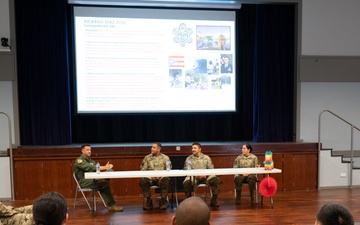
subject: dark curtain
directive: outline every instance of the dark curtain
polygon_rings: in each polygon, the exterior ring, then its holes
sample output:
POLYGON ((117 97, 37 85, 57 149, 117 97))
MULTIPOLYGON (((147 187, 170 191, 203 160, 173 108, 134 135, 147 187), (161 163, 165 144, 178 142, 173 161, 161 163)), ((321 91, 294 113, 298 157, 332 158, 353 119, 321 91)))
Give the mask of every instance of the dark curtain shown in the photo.
POLYGON ((17 42, 19 105, 21 145, 62 145, 87 142, 93 143, 147 142, 160 141, 165 142, 224 141, 288 141, 292 134, 291 124, 292 118, 292 102, 288 95, 292 95, 294 85, 286 80, 294 79, 293 62, 289 63, 290 59, 294 59, 293 50, 294 44, 289 48, 290 42, 294 42, 294 32, 282 28, 285 24, 293 27, 294 10, 291 6, 275 5, 245 5, 238 11, 237 44, 237 84, 238 88, 237 99, 238 112, 234 113, 198 114, 152 114, 143 115, 139 114, 123 115, 79 115, 74 112, 72 100, 74 96, 70 94, 74 86, 73 77, 72 50, 71 42, 72 35, 67 33, 73 31, 66 26, 72 22, 67 20, 71 10, 65 1, 54 0, 40 1, 23 1, 15 0, 17 42), (276 46, 263 46, 269 43, 276 46))
POLYGON ((175 114, 166 115, 162 114, 152 115, 109 115, 105 116, 97 115, 77 115, 73 112, 73 141, 79 143, 88 142, 92 143, 135 142, 151 142, 155 141, 170 142, 217 141, 229 141, 252 140, 252 83, 254 44, 254 38, 255 16, 256 10, 255 5, 247 5, 237 13, 238 18, 237 45, 239 54, 237 58, 238 70, 236 82, 238 87, 237 102, 238 112, 234 113, 202 114, 175 114))
POLYGON ((17 45, 17 59, 19 106, 20 130, 20 140, 22 145, 50 145, 71 144, 71 139, 69 85, 69 81, 67 37, 67 16, 66 12, 67 5, 66 1, 52 0, 40 1, 42 0, 26 1, 15 0, 15 6, 17 45))
POLYGON ((295 70, 294 66, 295 32, 295 9, 294 5, 284 5, 280 6, 268 5, 257 5, 256 22, 254 68, 254 88, 253 92, 254 96, 254 101, 253 105, 254 113, 253 117, 254 125, 253 141, 258 142, 281 142, 292 141, 293 137, 293 125, 294 89, 294 84, 295 70))

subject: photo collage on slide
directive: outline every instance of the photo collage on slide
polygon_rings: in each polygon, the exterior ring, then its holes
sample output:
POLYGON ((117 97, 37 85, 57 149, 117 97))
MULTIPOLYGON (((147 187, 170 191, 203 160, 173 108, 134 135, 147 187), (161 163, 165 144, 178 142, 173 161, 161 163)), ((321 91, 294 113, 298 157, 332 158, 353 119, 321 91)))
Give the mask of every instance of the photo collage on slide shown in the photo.
POLYGON ((191 28, 187 28, 185 24, 181 24, 178 28, 174 28, 173 33, 175 37, 173 41, 184 47, 193 42, 197 45, 192 45, 195 51, 199 52, 201 56, 170 55, 168 58, 169 76, 169 82, 170 88, 178 88, 192 90, 206 90, 210 89, 217 90, 222 90, 230 87, 234 75, 233 66, 233 59, 231 40, 231 26, 225 26, 197 25, 195 32, 191 28))

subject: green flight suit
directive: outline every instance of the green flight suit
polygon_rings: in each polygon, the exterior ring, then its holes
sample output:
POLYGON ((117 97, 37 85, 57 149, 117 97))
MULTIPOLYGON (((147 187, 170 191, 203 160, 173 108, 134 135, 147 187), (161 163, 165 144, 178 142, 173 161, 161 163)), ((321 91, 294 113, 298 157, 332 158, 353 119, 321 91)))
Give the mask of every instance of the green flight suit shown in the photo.
MULTIPOLYGON (((77 158, 74 163, 75 173, 81 187, 84 188, 93 188, 94 186, 93 180, 89 179, 85 179, 84 173, 87 172, 96 172, 96 162, 90 158, 86 158, 82 155, 79 155, 81 156, 77 158)), ((110 188, 108 179, 104 180, 96 180, 97 189, 99 189, 100 193, 107 205, 109 207, 115 204, 115 201, 110 188)), ((109 170, 107 171, 111 171, 113 170, 109 170)))

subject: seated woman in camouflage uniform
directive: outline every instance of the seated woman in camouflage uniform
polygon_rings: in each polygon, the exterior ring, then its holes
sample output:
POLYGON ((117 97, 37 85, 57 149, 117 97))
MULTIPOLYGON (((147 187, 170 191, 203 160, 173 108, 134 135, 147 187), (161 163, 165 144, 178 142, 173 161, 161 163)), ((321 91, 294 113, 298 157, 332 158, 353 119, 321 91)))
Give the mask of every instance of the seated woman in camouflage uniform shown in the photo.
MULTIPOLYGON (((235 187, 236 189, 236 193, 235 204, 239 206, 240 202, 242 187, 243 183, 248 183, 250 191, 251 201, 252 204, 256 204, 256 186, 257 178, 256 174, 237 174, 234 178, 235 187)), ((246 144, 242 145, 242 154, 237 157, 234 162, 234 168, 248 168, 259 167, 259 164, 257 156, 251 153, 252 151, 252 146, 249 144, 246 144)))

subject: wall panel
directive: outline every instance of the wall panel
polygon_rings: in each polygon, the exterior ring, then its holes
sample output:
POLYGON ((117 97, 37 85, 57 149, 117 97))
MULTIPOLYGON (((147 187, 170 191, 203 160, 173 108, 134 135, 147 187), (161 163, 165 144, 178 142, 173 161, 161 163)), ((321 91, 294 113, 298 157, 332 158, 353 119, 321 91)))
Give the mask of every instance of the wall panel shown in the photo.
MULTIPOLYGON (((80 152, 79 148, 69 147, 34 147, 32 148, 23 148, 13 149, 14 159, 14 173, 15 199, 19 200, 24 199, 33 199, 40 195, 49 191, 56 191, 62 193, 66 198, 74 198, 75 184, 72 175, 74 170, 73 165, 80 152)), ((296 143, 290 144, 289 143, 281 144, 253 144, 254 153, 258 156, 260 165, 263 166, 265 151, 269 150, 273 152, 273 159, 276 168, 282 169, 283 173, 270 175, 277 180, 278 186, 278 190, 287 190, 316 189, 317 175, 317 144, 296 143)), ((113 164, 115 171, 134 170, 139 170, 143 158, 150 152, 148 146, 110 147, 92 147, 93 159, 103 165, 109 162, 113 164)), ((215 168, 232 168, 234 160, 240 153, 241 145, 236 144, 232 145, 202 145, 203 152, 211 157, 214 164, 215 168)), ((117 196, 141 196, 141 190, 139 186, 140 177, 132 179, 112 179, 111 181, 113 194, 117 196)), ((162 148, 162 152, 173 158, 177 157, 182 160, 191 153, 189 151, 179 152, 173 150, 176 146, 167 146, 162 148)), ((221 192, 234 192, 233 175, 228 176, 220 176, 222 183, 221 192)), ((263 177, 262 175, 258 175, 260 181, 263 177)), ((181 185, 183 178, 180 178, 180 184, 181 185)))

